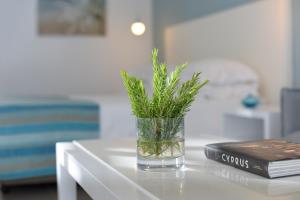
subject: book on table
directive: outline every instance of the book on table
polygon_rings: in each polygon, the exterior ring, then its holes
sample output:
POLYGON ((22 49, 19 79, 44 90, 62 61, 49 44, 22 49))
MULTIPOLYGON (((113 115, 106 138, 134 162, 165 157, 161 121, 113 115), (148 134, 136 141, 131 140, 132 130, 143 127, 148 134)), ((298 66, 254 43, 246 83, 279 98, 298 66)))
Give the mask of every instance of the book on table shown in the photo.
POLYGON ((300 144, 290 142, 283 140, 262 140, 258 141, 233 142, 225 143, 220 143, 210 144, 205 146, 205 154, 208 159, 214 160, 234 167, 243 170, 263 176, 269 178, 275 178, 300 174, 300 144))

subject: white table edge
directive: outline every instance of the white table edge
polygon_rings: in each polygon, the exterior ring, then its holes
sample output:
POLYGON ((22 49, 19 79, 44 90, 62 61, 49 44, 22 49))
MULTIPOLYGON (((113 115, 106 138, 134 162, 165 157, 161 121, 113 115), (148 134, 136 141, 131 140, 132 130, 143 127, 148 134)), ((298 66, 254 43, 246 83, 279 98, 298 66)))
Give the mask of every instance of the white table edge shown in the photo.
MULTIPOLYGON (((144 199, 159 200, 159 198, 155 196, 151 193, 128 178, 116 170, 105 162, 99 158, 95 156, 84 148, 77 142, 73 141, 74 142, 65 142, 56 144, 56 152, 57 160, 56 164, 57 168, 57 176, 58 198, 60 200, 73 200, 77 199, 76 183, 82 186, 84 190, 89 190, 79 179, 75 177, 74 173, 75 169, 71 171, 69 167, 70 163, 74 166, 72 163, 77 162, 76 171, 82 172, 87 171, 84 173, 87 177, 87 172, 90 172, 76 159, 76 155, 74 155, 74 151, 76 148, 81 151, 85 153, 94 160, 98 162, 97 164, 104 166, 111 172, 117 175, 119 179, 123 179, 126 183, 131 185, 134 190, 138 190, 144 199)), ((100 191, 96 191, 99 195, 89 195, 94 199, 113 199, 121 199, 117 196, 98 179, 97 177, 90 173, 90 180, 94 180, 100 187, 96 188, 100 191), (103 187, 106 191, 100 189, 103 187)))

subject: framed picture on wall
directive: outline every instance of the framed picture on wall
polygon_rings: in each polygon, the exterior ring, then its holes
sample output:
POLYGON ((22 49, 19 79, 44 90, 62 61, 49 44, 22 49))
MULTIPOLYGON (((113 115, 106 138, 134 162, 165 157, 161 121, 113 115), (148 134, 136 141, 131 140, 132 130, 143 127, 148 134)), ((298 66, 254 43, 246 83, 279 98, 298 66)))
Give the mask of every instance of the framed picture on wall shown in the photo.
POLYGON ((106 16, 106 0, 38 0, 38 31, 40 35, 104 35, 106 26, 105 22, 106 16))

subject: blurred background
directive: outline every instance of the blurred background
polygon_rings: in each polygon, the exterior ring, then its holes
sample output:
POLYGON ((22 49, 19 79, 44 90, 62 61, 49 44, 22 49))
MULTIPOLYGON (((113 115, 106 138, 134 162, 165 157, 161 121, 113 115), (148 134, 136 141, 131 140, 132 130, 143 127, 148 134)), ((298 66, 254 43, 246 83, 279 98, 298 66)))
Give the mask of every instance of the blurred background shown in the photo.
POLYGON ((294 0, 279 1, 261 0, 203 0, 199 1, 161 0, 127 0, 120 2, 116 0, 76 0, 68 1, 32 0, 24 2, 13 0, 2 0, 1 12, 0 52, 0 92, 4 95, 28 95, 63 94, 96 95, 106 93, 117 93, 122 91, 119 70, 121 69, 142 71, 150 66, 150 52, 153 47, 158 47, 161 59, 172 65, 187 61, 191 63, 205 59, 228 59, 238 61, 247 65, 256 72, 260 80, 259 90, 267 101, 278 101, 279 88, 285 85, 297 85, 297 61, 298 40, 297 5, 298 1, 294 0), (143 22, 146 28, 145 34, 136 37, 130 30, 131 24, 138 21, 143 22), (89 17, 80 16, 83 12, 90 13, 89 17), (95 26, 93 34, 92 23, 99 23, 99 27, 95 26), (87 4, 80 11, 80 4, 87 4), (99 4, 98 10, 93 4, 99 4), (268 76, 271 71, 273 76, 268 76), (85 8, 89 6, 94 9, 85 8))
MULTIPOLYGON (((281 115, 281 88, 295 88, 300 86, 300 11, 300 0, 137 0, 1 0, 0 13, 0 96, 6 99, 2 106, 15 105, 18 97, 18 105, 27 106, 29 101, 19 98, 30 97, 30 106, 37 102, 41 104, 40 97, 48 99, 62 97, 72 100, 92 101, 101 107, 97 127, 102 130, 94 129, 100 138, 135 137, 135 123, 126 94, 123 88, 119 72, 123 69, 143 79, 150 95, 152 77, 151 52, 153 48, 159 48, 159 59, 166 62, 172 70, 176 65, 188 62, 189 67, 182 76, 183 80, 190 78, 193 72, 202 71, 202 77, 211 81, 201 92, 186 119, 186 138, 204 135, 219 136, 238 139, 282 138, 283 121, 281 115)), ((297 131, 300 127, 296 121, 296 128, 290 128, 288 134, 297 131)), ((19 194, 5 197, 17 200, 19 194)), ((72 137, 64 140, 79 139, 72 137)), ((52 140, 52 146, 57 141, 52 140)), ((49 191, 55 193, 55 188, 49 191)), ((299 104, 295 103, 294 108, 299 104)))

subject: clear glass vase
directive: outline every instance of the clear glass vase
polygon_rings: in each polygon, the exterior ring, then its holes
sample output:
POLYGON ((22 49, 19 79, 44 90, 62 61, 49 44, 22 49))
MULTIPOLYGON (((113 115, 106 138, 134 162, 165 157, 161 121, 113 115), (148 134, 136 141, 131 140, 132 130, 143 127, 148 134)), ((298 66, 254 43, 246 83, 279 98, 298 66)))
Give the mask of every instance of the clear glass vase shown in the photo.
POLYGON ((183 167, 184 163, 184 118, 138 118, 137 121, 138 138, 137 141, 137 163, 139 168, 145 170, 154 170, 173 169, 177 169, 183 167))

